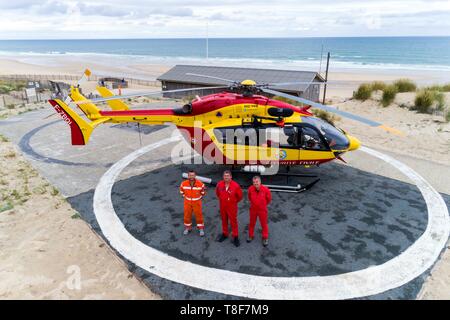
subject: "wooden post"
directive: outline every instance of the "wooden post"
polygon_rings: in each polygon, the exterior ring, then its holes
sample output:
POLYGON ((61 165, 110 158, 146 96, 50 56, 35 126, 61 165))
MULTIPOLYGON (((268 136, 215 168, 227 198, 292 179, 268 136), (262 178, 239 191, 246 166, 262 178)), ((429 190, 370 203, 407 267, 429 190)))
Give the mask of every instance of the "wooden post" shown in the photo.
POLYGON ((328 52, 327 59, 326 71, 325 78, 324 92, 323 96, 323 100, 322 104, 325 104, 326 96, 327 84, 328 76, 329 66, 330 56, 330 52, 328 52))

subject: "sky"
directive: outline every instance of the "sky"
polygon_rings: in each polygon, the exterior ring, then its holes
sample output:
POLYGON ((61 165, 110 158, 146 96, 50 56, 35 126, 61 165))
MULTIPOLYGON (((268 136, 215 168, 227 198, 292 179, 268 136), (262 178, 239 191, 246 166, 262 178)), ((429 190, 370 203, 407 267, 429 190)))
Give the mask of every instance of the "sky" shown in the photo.
POLYGON ((359 36, 450 36, 450 1, 446 0, 277 0, 270 1, 254 0, 222 0, 218 1, 196 0, 187 1, 175 0, 145 1, 139 0, 92 0, 88 1, 54 0, 31 1, 27 0, 0 0, 0 39, 84 39, 107 38, 192 38, 215 37, 312 37, 359 36))

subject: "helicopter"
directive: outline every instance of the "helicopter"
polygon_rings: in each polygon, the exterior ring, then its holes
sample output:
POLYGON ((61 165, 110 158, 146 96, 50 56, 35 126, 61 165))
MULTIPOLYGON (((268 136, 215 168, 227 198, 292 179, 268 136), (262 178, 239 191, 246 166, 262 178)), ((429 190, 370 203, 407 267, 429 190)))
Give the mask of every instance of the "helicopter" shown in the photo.
POLYGON ((52 99, 48 101, 55 110, 71 128, 72 145, 86 145, 95 127, 104 123, 126 123, 133 122, 145 125, 158 125, 172 123, 178 128, 189 145, 206 160, 212 163, 230 165, 234 168, 239 167, 245 172, 254 172, 263 173, 273 165, 290 167, 295 166, 317 166, 336 159, 342 160, 342 154, 356 150, 360 147, 360 141, 343 130, 314 115, 309 109, 313 107, 398 134, 398 130, 386 126, 380 123, 319 103, 271 89, 277 85, 296 84, 301 82, 260 84, 252 80, 235 81, 207 75, 186 74, 195 77, 204 77, 218 79, 229 83, 228 86, 183 89, 137 93, 117 96, 104 87, 96 87, 102 98, 88 99, 80 92, 79 86, 71 86, 69 94, 70 100, 52 99), (223 91, 195 99, 179 108, 165 109, 133 110, 121 100, 174 92, 187 92, 202 89, 219 89, 223 91), (266 95, 283 97, 304 105, 298 106, 270 98, 266 95), (102 110, 95 103, 107 103, 112 110, 102 110), (69 104, 76 106, 82 111, 88 120, 80 116, 69 104))

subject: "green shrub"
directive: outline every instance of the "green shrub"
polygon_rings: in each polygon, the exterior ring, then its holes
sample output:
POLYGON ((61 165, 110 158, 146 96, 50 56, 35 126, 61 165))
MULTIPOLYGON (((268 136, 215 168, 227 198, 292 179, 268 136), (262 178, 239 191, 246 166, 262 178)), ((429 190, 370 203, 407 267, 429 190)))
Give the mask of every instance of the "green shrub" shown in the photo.
POLYGON ((296 106, 303 106, 303 104, 301 104, 301 103, 294 100, 289 99, 284 97, 279 96, 275 96, 271 99, 275 100, 280 101, 296 106))
POLYGON ((0 94, 7 94, 11 92, 12 91, 18 91, 22 90, 26 87, 26 83, 25 81, 13 80, 0 80, 0 94))
POLYGON ((336 121, 339 121, 340 119, 341 118, 336 115, 331 113, 323 110, 317 109, 313 109, 312 112, 315 116, 326 121, 330 123, 334 126, 336 121))
POLYGON ((0 212, 1 212, 13 209, 13 205, 12 203, 8 201, 7 203, 1 204, 0 205, 0 212))
POLYGON ((372 87, 370 84, 364 83, 358 87, 357 91, 354 92, 353 96, 355 99, 364 101, 370 98, 372 94, 372 87))
POLYGON ((414 104, 415 104, 416 111, 417 110, 422 113, 430 113, 431 109, 432 104, 433 105, 435 98, 435 91, 427 90, 426 89, 417 93, 414 104))
POLYGON ((436 101, 437 105, 437 109, 441 111, 443 111, 445 107, 445 97, 443 93, 442 92, 434 91, 434 100, 436 101))
POLYGON ((380 81, 373 81, 371 84, 372 91, 384 90, 386 88, 386 84, 384 82, 380 81))
POLYGON ((394 100, 396 96, 397 92, 397 87, 394 85, 389 85, 388 87, 387 85, 383 91, 382 99, 381 100, 381 104, 385 107, 389 106, 394 100))
POLYGON ((450 122, 450 111, 449 111, 445 113, 445 120, 446 122, 450 122))
POLYGON ((437 84, 424 88, 427 90, 442 92, 450 92, 450 83, 449 84, 441 85, 437 85, 437 84))
POLYGON ((412 92, 416 91, 417 87, 415 83, 409 79, 399 79, 395 81, 394 82, 394 86, 398 87, 397 88, 397 92, 401 93, 404 92, 412 92))
POLYGON ((8 94, 11 90, 12 92, 12 88, 6 85, 0 84, 0 94, 8 94))

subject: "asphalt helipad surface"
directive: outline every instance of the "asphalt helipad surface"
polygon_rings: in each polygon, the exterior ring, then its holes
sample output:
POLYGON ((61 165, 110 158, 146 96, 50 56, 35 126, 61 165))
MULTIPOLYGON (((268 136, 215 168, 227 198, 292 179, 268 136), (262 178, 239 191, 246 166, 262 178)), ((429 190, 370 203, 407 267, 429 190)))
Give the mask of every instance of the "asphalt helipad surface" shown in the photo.
MULTIPOLYGON (((239 207, 239 219, 241 246, 237 249, 228 241, 219 244, 213 240, 220 231, 220 220, 213 187, 209 191, 204 201, 206 237, 201 238, 195 233, 183 237, 182 204, 178 191, 182 173, 192 167, 201 175, 219 179, 223 166, 171 165, 170 157, 171 146, 165 146, 134 161, 120 175, 112 190, 112 200, 115 212, 132 236, 149 246, 176 258, 207 267, 266 277, 298 277, 327 276, 356 271, 382 264, 398 256, 414 243, 424 232, 427 226, 427 207, 419 189, 391 166, 359 151, 347 155, 348 165, 333 163, 308 170, 318 174, 322 180, 311 190, 301 194, 276 193, 269 211, 270 245, 264 249, 258 239, 249 244, 245 242, 248 219, 248 203, 244 200, 239 207)), ((85 147, 70 147, 69 128, 57 118, 43 120, 49 110, 26 113, 9 121, 0 122, 0 132, 11 138, 39 171, 64 194, 75 209, 101 234, 93 209, 93 195, 98 181, 111 165, 141 146, 136 128, 132 126, 104 126, 95 131, 91 143, 85 147)), ((193 299, 233 297, 176 283, 154 275, 129 262, 129 267, 164 298, 193 299)), ((426 272, 407 284, 392 290, 363 298, 376 299, 412 299, 416 297, 426 276, 426 272)), ((174 127, 144 128, 142 135, 143 146, 158 141, 171 135, 174 127)), ((244 186, 249 185, 251 176, 235 177, 244 186)), ((284 179, 264 177, 264 183, 281 183, 284 179)), ((442 194, 448 207, 450 203, 450 195, 442 194)))

